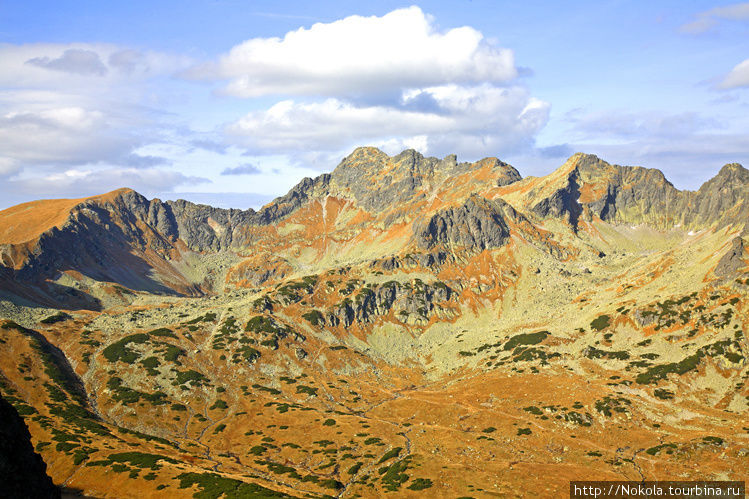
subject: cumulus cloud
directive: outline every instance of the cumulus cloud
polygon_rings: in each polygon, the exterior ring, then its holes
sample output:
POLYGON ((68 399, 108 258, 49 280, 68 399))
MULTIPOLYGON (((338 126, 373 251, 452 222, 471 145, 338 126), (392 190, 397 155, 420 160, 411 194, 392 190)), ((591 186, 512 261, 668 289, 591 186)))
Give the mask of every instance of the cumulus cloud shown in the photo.
POLYGON ((698 13, 692 21, 681 26, 681 31, 692 34, 700 34, 715 28, 722 20, 749 21, 749 2, 744 2, 715 8, 698 13))
POLYGON ((248 163, 236 167, 224 169, 221 173, 221 175, 253 175, 260 174, 261 170, 256 166, 252 164, 248 163))
POLYGON ((103 63, 96 52, 90 50, 76 49, 68 49, 59 58, 41 57, 37 57, 27 60, 25 64, 28 64, 51 70, 84 75, 91 75, 104 76, 107 72, 107 68, 103 63))
MULTIPOLYGON (((329 169, 355 146, 374 145, 392 154, 408 147, 433 155, 457 153, 466 159, 528 150, 548 120, 550 105, 533 97, 521 80, 531 72, 516 67, 512 50, 497 45, 471 26, 443 29, 417 6, 369 17, 354 16, 298 29, 278 38, 254 38, 238 44, 213 62, 197 66, 186 58, 107 44, 0 44, 0 177, 0 196, 25 187, 73 189, 74 183, 105 191, 125 184, 156 192, 159 180, 155 172, 168 173, 166 157, 186 171, 201 175, 206 166, 194 164, 198 158, 211 157, 213 184, 205 189, 234 190, 238 175, 256 175, 251 182, 268 187, 279 175, 270 175, 271 167, 291 170, 302 166, 329 169), (243 117, 227 105, 205 120, 164 112, 189 107, 190 98, 205 104, 199 93, 204 85, 187 88, 186 81, 162 78, 176 72, 184 77, 217 82, 225 94, 251 100, 243 117), (244 159, 268 165, 262 172, 244 159), (191 131, 185 122, 199 123, 200 132, 191 131)), ((194 177, 166 176, 169 186, 194 181, 194 177)))
POLYGON ((512 50, 491 45, 479 31, 467 26, 439 32, 432 18, 415 6, 393 11, 381 17, 352 16, 327 24, 319 23, 287 33, 283 38, 254 38, 234 47, 217 62, 198 66, 185 73, 187 77, 199 79, 229 79, 225 90, 228 94, 241 97, 255 97, 272 94, 342 96, 439 85, 451 83, 476 84, 483 82, 506 83, 518 75, 512 50))
POLYGON ((165 123, 158 123, 159 117, 142 104, 142 89, 150 75, 169 73, 174 64, 184 64, 183 58, 177 57, 170 63, 164 62, 169 58, 166 54, 146 53, 104 44, 37 44, 15 45, 0 45, 0 176, 6 177, 42 165, 55 165, 59 170, 73 166, 99 164, 126 167, 148 168, 166 163, 163 157, 136 154, 135 150, 151 140, 158 139, 165 123))
POLYGON ((749 86, 749 59, 747 59, 735 66, 724 79, 720 86, 723 88, 732 88, 749 86))
POLYGON ((545 124, 548 118, 549 105, 529 96, 527 90, 518 87, 499 88, 486 85, 468 88, 456 85, 447 85, 406 92, 403 97, 403 107, 375 106, 360 106, 331 97, 321 102, 305 103, 288 100, 282 101, 265 110, 251 112, 227 128, 227 132, 238 143, 256 153, 268 154, 295 151, 341 151, 361 144, 380 145, 388 149, 408 144, 431 154, 445 154, 458 151, 462 154, 480 155, 512 150, 528 145, 534 136, 545 124), (427 111, 409 109, 409 102, 425 99, 433 103, 432 109, 427 111))
POLYGON ((223 92, 236 97, 253 99, 261 105, 224 128, 228 142, 247 149, 249 155, 286 154, 297 160, 330 167, 326 159, 337 157, 360 145, 374 145, 392 153, 410 146, 428 154, 458 153, 467 156, 504 154, 533 146, 535 136, 548 120, 549 105, 532 97, 520 81, 521 71, 516 67, 512 50, 500 47, 470 26, 441 30, 432 17, 415 6, 396 10, 379 17, 350 16, 331 23, 319 23, 290 32, 280 38, 253 38, 238 45, 214 62, 194 67, 184 74, 190 78, 226 81, 223 92), (263 105, 272 94, 279 99, 268 107, 263 105))

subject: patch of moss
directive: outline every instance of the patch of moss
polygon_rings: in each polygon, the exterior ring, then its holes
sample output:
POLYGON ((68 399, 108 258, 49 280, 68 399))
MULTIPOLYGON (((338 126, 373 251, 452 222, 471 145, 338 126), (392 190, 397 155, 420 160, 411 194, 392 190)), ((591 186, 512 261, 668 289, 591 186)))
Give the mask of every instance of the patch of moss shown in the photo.
POLYGON ((515 336, 509 339, 504 346, 502 350, 508 351, 522 345, 532 345, 540 343, 551 334, 547 331, 538 331, 540 332, 528 333, 523 333, 515 336))
POLYGON ((591 322, 591 327, 597 331, 601 331, 610 325, 611 317, 605 314, 598 317, 591 322))
POLYGON ((178 475, 176 479, 180 481, 179 488, 185 489, 197 486, 200 490, 193 495, 196 499, 217 499, 222 496, 226 499, 235 498, 262 498, 291 497, 286 494, 268 489, 256 484, 243 482, 239 480, 224 477, 214 473, 199 473, 191 472, 178 475))
POLYGON ((406 489, 417 491, 427 489, 433 487, 433 482, 429 479, 421 478, 417 478, 412 480, 411 484, 406 489))

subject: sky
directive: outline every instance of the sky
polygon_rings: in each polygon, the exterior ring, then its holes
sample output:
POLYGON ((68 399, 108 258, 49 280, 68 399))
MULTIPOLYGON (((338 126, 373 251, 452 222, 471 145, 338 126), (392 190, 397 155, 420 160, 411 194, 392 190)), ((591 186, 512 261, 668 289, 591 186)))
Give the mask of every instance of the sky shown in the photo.
POLYGON ((523 176, 548 174, 577 151, 595 154, 611 163, 659 168, 678 189, 696 189, 729 161, 749 165, 749 3, 694 1, 536 1, 471 0, 410 3, 339 1, 176 1, 0 0, 0 209, 33 199, 85 197, 128 186, 150 198, 183 199, 224 207, 257 208, 287 191, 302 179, 330 171, 357 146, 375 146, 392 155, 410 147, 430 157, 457 154, 459 162, 495 156, 514 165, 523 176))

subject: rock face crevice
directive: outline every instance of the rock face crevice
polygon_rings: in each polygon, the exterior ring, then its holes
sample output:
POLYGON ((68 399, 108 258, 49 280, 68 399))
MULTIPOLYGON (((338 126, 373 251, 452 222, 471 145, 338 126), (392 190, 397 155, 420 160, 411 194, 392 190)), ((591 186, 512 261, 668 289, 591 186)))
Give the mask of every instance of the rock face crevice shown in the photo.
POLYGON ((3 497, 12 498, 30 498, 49 499, 61 497, 60 489, 53 484, 52 480, 46 473, 46 465, 40 455, 34 452, 28 427, 13 406, 0 396, 0 487, 3 497))

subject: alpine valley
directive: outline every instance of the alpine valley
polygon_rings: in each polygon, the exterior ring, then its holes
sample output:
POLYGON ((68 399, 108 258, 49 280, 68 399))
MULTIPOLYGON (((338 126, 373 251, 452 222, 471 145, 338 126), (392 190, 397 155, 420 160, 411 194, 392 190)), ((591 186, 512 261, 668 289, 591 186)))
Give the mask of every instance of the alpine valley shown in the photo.
POLYGON ((576 154, 548 176, 522 178, 515 168, 495 158, 461 164, 456 157, 430 158, 410 149, 392 157, 374 148, 358 148, 329 173, 304 181, 258 211, 225 210, 183 201, 149 200, 129 188, 86 199, 40 200, 0 211, 0 393, 20 414, 54 484, 93 497, 557 497, 567 495, 570 480, 742 480, 749 468, 749 260, 749 169, 729 163, 696 191, 679 191, 656 169, 612 165, 592 155, 576 154))

